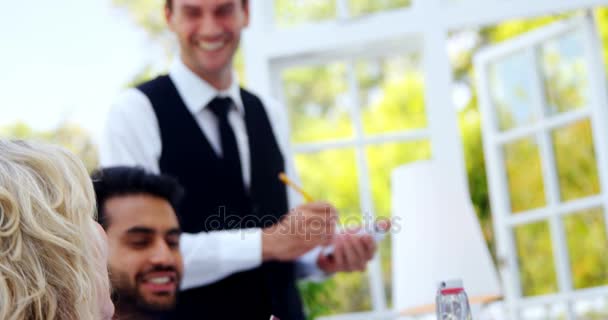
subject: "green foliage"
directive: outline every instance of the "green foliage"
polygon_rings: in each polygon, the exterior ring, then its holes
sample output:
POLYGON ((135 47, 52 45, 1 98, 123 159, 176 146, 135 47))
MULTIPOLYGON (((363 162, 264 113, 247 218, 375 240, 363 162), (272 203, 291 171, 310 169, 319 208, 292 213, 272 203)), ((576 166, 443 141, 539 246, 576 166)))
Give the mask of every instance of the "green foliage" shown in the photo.
POLYGON ((511 211, 518 212, 538 208, 546 205, 545 193, 542 170, 543 170, 538 146, 534 138, 525 138, 505 145, 503 150, 505 159, 505 163, 509 188, 509 192, 511 196, 511 211))
POLYGON ((353 16, 357 16, 386 10, 397 9, 409 6, 412 2, 409 0, 377 0, 373 1, 349 0, 350 11, 353 16))
MULTIPOLYGON (((596 20, 598 23, 598 28, 600 36, 605 48, 608 46, 608 8, 604 7, 596 10, 595 13, 596 20)), ((608 50, 604 49, 603 55, 605 63, 608 63, 608 50)))
POLYGON ((596 286, 600 286, 608 284, 608 255, 606 255, 607 245, 607 238, 605 228, 605 222, 602 209, 593 209, 587 211, 579 212, 564 218, 564 224, 566 229, 568 250, 574 283, 573 288, 580 289, 596 286))
POLYGON ((377 102, 373 102, 363 111, 363 120, 365 132, 370 134, 383 133, 406 130, 426 128, 428 124, 425 111, 424 98, 424 83, 422 75, 418 72, 411 72, 394 79, 387 79, 383 81, 378 81, 376 86, 381 87, 382 96, 377 102))
POLYGON ((291 68, 283 73, 284 93, 288 102, 289 118, 292 130, 291 137, 292 142, 297 143, 313 142, 328 139, 347 138, 353 136, 353 127, 350 121, 348 106, 337 97, 344 96, 348 89, 344 64, 339 63, 329 65, 314 67, 291 68))
POLYGON ((514 235, 519 259, 519 263, 522 291, 525 296, 530 296, 553 293, 557 291, 558 286, 555 268, 554 259, 549 227, 547 222, 537 222, 515 228, 514 235))
POLYGON ((299 283, 299 288, 301 292, 307 292, 302 297, 305 308, 305 312, 310 320, 324 314, 328 314, 332 312, 332 307, 339 303, 339 298, 334 294, 335 282, 327 282, 320 283, 312 282, 303 282, 299 283), (318 303, 322 301, 324 303, 318 303))
POLYGON ((88 133, 81 128, 75 125, 65 124, 53 130, 41 132, 32 129, 24 123, 19 123, 0 128, 0 137, 15 139, 32 139, 57 144, 62 146, 68 149, 80 158, 84 163, 86 168, 91 171, 97 167, 98 163, 98 155, 97 150, 88 133))
MULTIPOLYGON (((304 23, 312 23, 335 19, 338 14, 336 0, 292 0, 288 1, 280 0, 274 0, 274 5, 275 15, 277 18, 276 24, 280 27, 288 27, 304 23)), ((406 7, 411 4, 411 0, 376 0, 372 1, 366 0, 348 0, 348 4, 350 15, 354 17, 382 11, 406 7)))
POLYGON ((599 179, 596 159, 591 130, 591 124, 589 120, 584 120, 571 125, 554 131, 552 137, 554 148, 562 201, 568 201, 578 199, 587 196, 595 195, 600 192, 599 179))
MULTIPOLYGON (((292 140, 296 142, 310 142, 352 136, 353 123, 347 106, 341 105, 339 97, 347 91, 344 64, 332 64, 325 66, 288 69, 283 75, 285 93, 293 129, 292 140)), ((424 110, 423 82, 420 73, 414 70, 404 71, 402 58, 390 58, 378 63, 358 63, 358 78, 366 93, 361 96, 363 105, 362 120, 365 131, 369 133, 378 133, 426 127, 427 122, 424 110), (403 67, 395 71, 399 76, 391 76, 396 64, 403 67), (365 64, 376 65, 380 68, 369 68, 365 64)), ((329 200, 341 211, 342 224, 361 224, 361 218, 356 153, 354 149, 340 149, 296 156, 296 164, 306 188, 310 190, 315 198, 329 200)), ((382 217, 390 217, 390 173, 395 167, 414 161, 430 158, 430 143, 426 141, 404 143, 388 143, 368 146, 364 151, 376 214, 382 217)), ((302 287, 303 296, 308 308, 316 312, 309 317, 318 316, 317 311, 335 313, 369 310, 370 305, 367 275, 356 274, 338 274, 326 282, 337 299, 328 301, 316 287, 302 287), (317 308, 319 304, 326 307, 317 308)), ((386 291, 390 298, 391 288, 390 241, 384 241, 380 248, 386 291)))
POLYGON ((299 24, 305 22, 312 22, 326 20, 330 19, 336 16, 336 5, 335 0, 293 0, 289 1, 277 0, 272 0, 274 3, 274 9, 276 13, 277 21, 277 26, 290 26, 299 24))
POLYGON ((481 228, 495 262, 496 256, 494 233, 491 217, 490 208, 485 161, 481 131, 481 117, 478 109, 476 96, 473 96, 467 107, 460 112, 459 117, 459 122, 463 143, 466 168, 471 199, 475 210, 479 219, 481 228))
MULTIPOLYGON (((353 120, 350 114, 350 101, 342 99, 349 91, 345 66, 342 62, 321 66, 292 68, 283 73, 284 89, 292 127, 292 141, 298 143, 316 142, 330 139, 349 138, 353 136, 353 120)), ((357 77, 360 84, 360 102, 363 106, 362 123, 366 133, 381 133, 425 127, 427 122, 424 110, 423 82, 420 72, 409 67, 416 63, 405 57, 393 57, 376 61, 360 61, 356 63, 357 77)), ((342 224, 348 225, 361 223, 356 151, 351 148, 298 155, 295 160, 303 183, 315 198, 330 200, 341 212, 342 224)), ((414 161, 430 158, 430 144, 426 141, 405 143, 392 143, 372 145, 362 150, 367 164, 376 215, 390 218, 390 172, 397 166, 414 161)), ((317 287, 302 286, 302 292, 307 308, 311 311, 310 318, 324 314, 366 310, 371 309, 367 274, 337 274, 323 285, 332 289, 334 300, 327 300, 317 287)), ((380 248, 386 293, 390 297, 392 286, 390 256, 390 241, 384 241, 380 248)))

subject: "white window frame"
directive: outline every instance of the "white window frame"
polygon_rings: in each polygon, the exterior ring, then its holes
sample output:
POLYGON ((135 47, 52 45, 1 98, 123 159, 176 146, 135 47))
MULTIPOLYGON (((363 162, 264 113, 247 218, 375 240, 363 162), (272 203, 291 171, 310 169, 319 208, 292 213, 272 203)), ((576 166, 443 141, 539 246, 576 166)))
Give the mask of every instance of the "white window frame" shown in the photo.
MULTIPOLYGON (((430 131, 426 128, 407 130, 378 134, 369 134, 365 133, 362 114, 363 106, 359 100, 359 85, 356 73, 355 64, 358 59, 378 59, 386 57, 380 54, 378 55, 368 52, 364 54, 352 54, 345 58, 339 58, 339 55, 332 55, 313 61, 307 59, 297 60, 291 60, 289 65, 283 64, 277 65, 277 70, 273 72, 274 80, 274 94, 279 97, 283 105, 287 105, 286 100, 283 96, 283 89, 280 76, 282 71, 292 66, 305 66, 309 64, 328 64, 334 62, 345 63, 347 76, 350 113, 350 118, 354 128, 352 138, 336 140, 328 140, 321 142, 294 144, 291 150, 295 155, 343 149, 355 149, 355 156, 359 190, 360 210, 365 221, 373 221, 376 216, 376 212, 372 195, 369 170, 366 153, 366 149, 371 146, 377 146, 389 143, 402 143, 424 141, 430 141, 430 131)), ((387 305, 383 283, 383 278, 379 255, 376 255, 368 266, 368 273, 371 292, 372 304, 376 310, 387 310, 387 305)), ((395 57, 404 52, 384 51, 392 53, 388 57, 395 57)))
POLYGON ((582 210, 603 207, 608 232, 608 102, 605 90, 606 84, 601 45, 592 14, 552 24, 517 38, 483 50, 475 56, 475 66, 479 99, 482 116, 483 136, 495 232, 497 237, 498 259, 502 261, 501 272, 509 314, 518 319, 518 314, 524 307, 560 303, 565 306, 567 320, 576 318, 572 303, 578 299, 608 294, 608 286, 579 290, 573 289, 568 250, 562 218, 566 215, 576 213, 582 210), (543 85, 535 49, 543 43, 572 31, 582 31, 587 69, 589 77, 590 105, 546 118, 544 109, 548 103, 544 99, 543 85), (551 137, 551 131, 582 120, 590 120, 591 125, 600 185, 600 194, 566 202, 560 200, 559 182, 551 137), (513 53, 524 53, 533 65, 532 71, 534 75, 532 93, 535 111, 539 118, 534 123, 503 131, 498 128, 497 115, 489 94, 489 65, 513 53), (548 221, 550 230, 559 292, 553 294, 524 298, 522 293, 513 228, 537 221, 548 221), (504 161, 503 146, 522 138, 533 138, 537 141, 540 155, 547 203, 545 207, 513 214, 510 207, 510 198, 504 161))
MULTIPOLYGON (((429 136, 432 157, 437 164, 447 186, 456 190, 464 190, 468 196, 468 185, 456 110, 452 100, 452 70, 446 48, 449 32, 465 28, 476 28, 501 22, 509 19, 531 17, 570 10, 588 8, 605 4, 605 0, 511 0, 507 1, 491 0, 466 0, 459 3, 447 4, 442 0, 412 0, 411 7, 354 18, 348 17, 347 0, 337 0, 338 16, 336 20, 314 24, 304 25, 282 30, 276 29, 274 21, 274 0, 250 1, 251 23, 243 39, 246 72, 249 86, 262 95, 278 95, 280 86, 278 82, 280 67, 295 61, 301 62, 330 56, 351 57, 353 47, 368 49, 372 46, 398 43, 401 50, 422 52, 422 72, 425 79, 425 105, 428 122, 428 129, 417 137, 401 136, 393 138, 399 141, 429 136)), ((382 286, 379 267, 377 259, 370 268, 371 293, 374 311, 386 310, 386 300, 382 286)), ((371 200, 365 195, 369 189, 369 180, 364 156, 358 152, 358 169, 363 172, 360 184, 363 212, 373 213, 371 200)), ((340 147, 342 142, 331 142, 326 147, 340 147)), ((355 130, 359 131, 360 124, 355 124, 355 130)), ((307 146, 312 150, 321 146, 307 146)))

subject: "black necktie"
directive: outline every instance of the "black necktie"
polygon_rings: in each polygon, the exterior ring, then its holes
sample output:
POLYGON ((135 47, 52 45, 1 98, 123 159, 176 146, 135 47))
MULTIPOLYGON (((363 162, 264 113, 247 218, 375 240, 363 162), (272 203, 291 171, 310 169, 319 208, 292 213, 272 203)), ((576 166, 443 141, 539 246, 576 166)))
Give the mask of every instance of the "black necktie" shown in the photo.
POLYGON ((228 120, 228 115, 230 110, 233 106, 233 102, 231 98, 227 97, 216 97, 210 102, 208 106, 212 112, 217 116, 221 142, 222 156, 224 164, 227 170, 228 179, 233 183, 235 187, 242 188, 241 190, 245 190, 243 183, 243 177, 238 147, 234 132, 228 120))

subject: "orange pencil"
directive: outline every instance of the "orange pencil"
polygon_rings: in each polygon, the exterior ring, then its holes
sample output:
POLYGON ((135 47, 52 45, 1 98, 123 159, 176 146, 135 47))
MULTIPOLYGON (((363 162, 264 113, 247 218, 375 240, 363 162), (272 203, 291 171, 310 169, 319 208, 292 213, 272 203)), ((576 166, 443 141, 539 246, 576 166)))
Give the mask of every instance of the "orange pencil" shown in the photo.
POLYGON ((311 196, 291 180, 290 181, 289 177, 283 172, 279 174, 279 180, 280 180, 286 185, 292 188, 300 194, 306 201, 306 202, 310 203, 314 201, 313 197, 311 196))

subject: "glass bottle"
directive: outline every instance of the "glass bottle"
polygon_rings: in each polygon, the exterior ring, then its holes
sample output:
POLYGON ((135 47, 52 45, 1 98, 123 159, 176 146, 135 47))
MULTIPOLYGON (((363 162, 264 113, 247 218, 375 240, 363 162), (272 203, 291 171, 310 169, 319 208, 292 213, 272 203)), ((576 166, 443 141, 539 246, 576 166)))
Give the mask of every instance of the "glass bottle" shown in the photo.
POLYGON ((461 280, 452 280, 450 281, 444 281, 440 283, 437 292, 436 303, 437 320, 472 320, 472 318, 467 296, 461 280))

